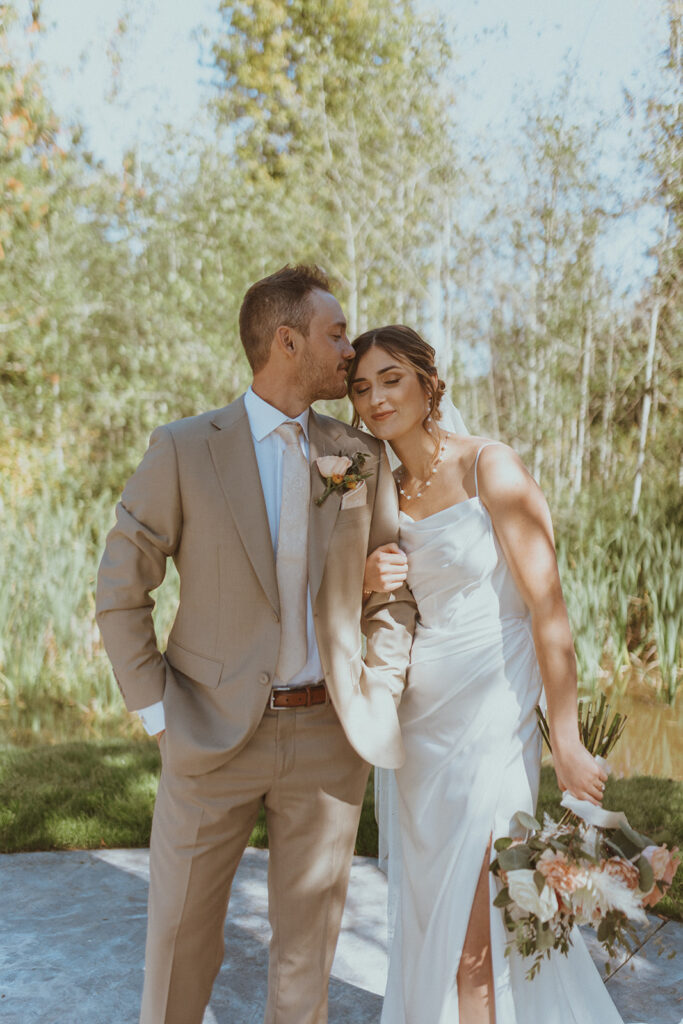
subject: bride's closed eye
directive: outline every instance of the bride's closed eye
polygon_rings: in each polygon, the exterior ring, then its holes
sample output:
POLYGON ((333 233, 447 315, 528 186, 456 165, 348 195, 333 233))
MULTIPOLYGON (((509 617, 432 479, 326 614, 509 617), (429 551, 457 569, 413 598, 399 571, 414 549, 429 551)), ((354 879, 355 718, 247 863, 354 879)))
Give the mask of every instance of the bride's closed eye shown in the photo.
MULTIPOLYGON (((353 394, 356 396, 361 396, 365 394, 370 390, 366 387, 352 386, 353 394)), ((382 381, 384 385, 394 385, 400 383, 401 378, 393 378, 382 381)))

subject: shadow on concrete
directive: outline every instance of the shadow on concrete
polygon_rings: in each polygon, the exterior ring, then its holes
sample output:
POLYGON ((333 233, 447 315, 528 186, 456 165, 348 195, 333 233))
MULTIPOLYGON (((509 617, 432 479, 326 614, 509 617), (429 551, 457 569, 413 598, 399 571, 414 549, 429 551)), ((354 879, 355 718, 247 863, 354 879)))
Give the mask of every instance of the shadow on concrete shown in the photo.
MULTIPOLYGON (((0 1020, 5 1024, 137 1024, 143 980, 149 850, 132 849, 0 855, 0 1020)), ((386 881, 371 858, 355 858, 348 897, 330 985, 330 1024, 378 1024, 386 973, 386 881)), ((226 956, 203 1024, 261 1024, 266 999, 269 928, 267 917, 267 850, 246 850, 235 880, 225 932, 226 956)), ((650 1024, 680 1024, 683 1007, 683 926, 651 916, 634 957, 620 965, 606 983, 625 1021, 644 1021, 650 1024)), ((588 930, 583 930, 594 958, 604 972, 604 956, 588 930)))
MULTIPOLYGON (((1 924, 0 929, 0 1019, 6 1024, 133 1024, 138 1018, 143 979, 148 879, 148 850, 78 851, 8 855, 0 857, 1 924)), ((261 1024, 266 999, 269 929, 266 910, 267 851, 247 850, 236 877, 225 931, 226 956, 205 1017, 205 1024, 261 1024)), ((330 986, 330 1024, 376 1024, 381 1013, 381 996, 341 977, 333 977, 330 986)))

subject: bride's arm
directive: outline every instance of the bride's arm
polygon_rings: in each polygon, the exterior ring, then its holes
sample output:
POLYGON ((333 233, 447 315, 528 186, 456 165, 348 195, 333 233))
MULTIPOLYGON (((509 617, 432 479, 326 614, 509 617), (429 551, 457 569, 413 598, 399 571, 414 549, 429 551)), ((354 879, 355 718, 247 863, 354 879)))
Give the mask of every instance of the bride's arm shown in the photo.
POLYGON ((548 705, 548 718, 553 748, 553 759, 559 785, 580 798, 596 803, 601 801, 606 775, 581 743, 578 730, 576 661, 567 612, 562 592, 555 551, 551 518, 545 497, 516 454, 506 445, 494 445, 482 451, 478 468, 479 494, 488 511, 509 567, 531 615, 534 642, 548 705))

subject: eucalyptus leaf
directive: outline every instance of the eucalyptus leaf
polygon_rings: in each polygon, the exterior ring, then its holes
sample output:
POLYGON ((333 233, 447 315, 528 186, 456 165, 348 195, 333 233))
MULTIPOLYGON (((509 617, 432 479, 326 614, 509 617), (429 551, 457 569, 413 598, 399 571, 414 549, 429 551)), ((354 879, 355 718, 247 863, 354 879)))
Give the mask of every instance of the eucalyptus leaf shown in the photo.
POLYGON ((536 944, 538 952, 550 949, 554 946, 554 936, 549 926, 547 924, 537 930, 536 944))
POLYGON ((499 908, 505 907, 509 905, 513 902, 507 887, 501 890, 496 896, 493 901, 493 905, 499 908))
POLYGON ((627 822, 623 822, 620 826, 620 831, 639 849, 645 849, 650 843, 650 839, 634 830, 627 822))
POLYGON ((605 844, 613 851, 626 860, 631 859, 625 848, 627 844, 623 843, 620 845, 611 837, 605 834, 604 838, 605 844))
POLYGON ((524 844, 520 844, 499 852, 498 857, 500 866, 504 871, 508 871, 521 869, 530 868, 531 864, 530 849, 524 844))
POLYGON ((639 887, 643 893, 649 893, 654 884, 654 873, 651 865, 645 856, 640 856, 636 862, 636 866, 639 872, 639 887))
POLYGON ((517 821, 524 829, 531 831, 538 831, 541 827, 540 823, 531 815, 523 811, 519 811, 514 814, 513 819, 517 821))

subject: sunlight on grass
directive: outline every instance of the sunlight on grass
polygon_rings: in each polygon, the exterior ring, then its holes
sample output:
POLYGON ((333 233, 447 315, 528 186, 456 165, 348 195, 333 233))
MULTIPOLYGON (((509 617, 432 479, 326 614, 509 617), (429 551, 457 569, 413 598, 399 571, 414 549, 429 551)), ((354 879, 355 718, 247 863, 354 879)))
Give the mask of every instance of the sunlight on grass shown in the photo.
MULTIPOLYGON (((0 852, 61 849, 132 847, 148 845, 160 764, 159 752, 154 741, 105 740, 45 747, 0 749, 0 852)), ((655 842, 683 846, 683 786, 673 780, 640 777, 631 779, 609 778, 605 795, 605 808, 624 811, 632 824, 652 837, 655 842)), ((377 856, 377 827, 374 816, 373 773, 368 781, 354 852, 367 856, 377 856)), ((552 768, 544 765, 542 771, 538 813, 546 812, 556 819, 561 816, 560 795, 552 768)), ((656 912, 683 920, 683 877, 676 879, 667 897, 656 907, 656 912)), ((252 846, 267 848, 268 838, 263 810, 249 840, 252 846)))

